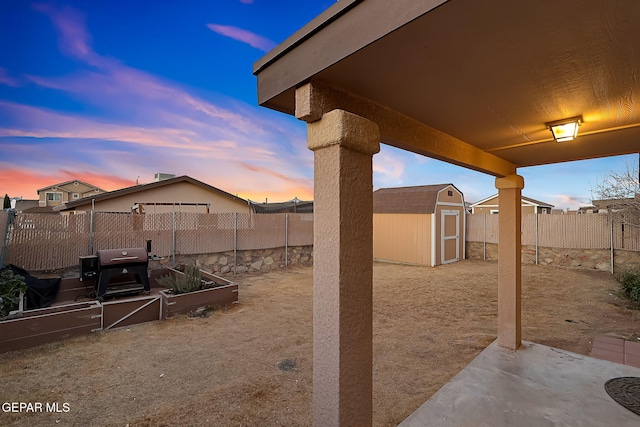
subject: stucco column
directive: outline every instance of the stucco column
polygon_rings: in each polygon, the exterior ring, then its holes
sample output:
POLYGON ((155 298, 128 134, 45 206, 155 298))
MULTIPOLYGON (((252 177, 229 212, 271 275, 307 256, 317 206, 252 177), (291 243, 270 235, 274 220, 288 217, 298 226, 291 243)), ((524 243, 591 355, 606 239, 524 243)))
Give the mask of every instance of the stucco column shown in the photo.
POLYGON ((308 146, 314 153, 314 222, 313 361, 313 417, 315 426, 366 426, 372 424, 372 284, 373 252, 372 195, 372 155, 379 151, 379 132, 376 124, 358 116, 341 110, 333 110, 323 115, 320 120, 308 124, 308 146))
POLYGON ((495 185, 499 192, 499 233, 498 256, 498 345, 514 350, 521 346, 521 191, 524 187, 524 179, 518 175, 512 175, 502 178, 496 178, 495 185))

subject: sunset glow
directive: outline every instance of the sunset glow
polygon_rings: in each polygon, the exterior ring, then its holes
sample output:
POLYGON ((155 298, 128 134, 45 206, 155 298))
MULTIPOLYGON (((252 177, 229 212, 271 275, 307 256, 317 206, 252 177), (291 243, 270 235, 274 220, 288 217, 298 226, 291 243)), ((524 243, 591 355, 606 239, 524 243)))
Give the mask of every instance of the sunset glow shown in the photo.
MULTIPOLYGON (((149 2, 85 2, 64 0, 56 2, 5 2, 0 5, 0 141, 0 195, 37 199, 37 189, 76 178, 109 191, 153 180, 155 172, 187 175, 233 194, 256 201, 283 201, 295 198, 313 200, 313 153, 307 149, 305 124, 292 117, 258 106, 252 64, 336 1, 331 0, 281 1, 233 0, 181 5, 177 2, 161 2, 149 7, 149 2)), ((494 178, 383 145, 374 159, 374 187, 454 183, 473 202, 495 193, 494 178)), ((590 188, 610 169, 615 169, 636 157, 628 157, 521 170, 526 182, 525 195, 566 208, 590 203, 590 188)))

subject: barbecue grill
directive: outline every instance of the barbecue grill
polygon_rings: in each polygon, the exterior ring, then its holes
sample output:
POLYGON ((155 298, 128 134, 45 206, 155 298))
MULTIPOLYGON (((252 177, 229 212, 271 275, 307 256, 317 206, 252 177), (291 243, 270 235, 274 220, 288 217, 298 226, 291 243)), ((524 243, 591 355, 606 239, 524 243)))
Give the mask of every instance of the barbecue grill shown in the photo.
POLYGON ((80 257, 80 280, 89 280, 93 279, 97 276, 95 283, 96 299, 103 300, 106 295, 118 292, 108 290, 109 286, 115 277, 125 274, 133 274, 137 283, 142 287, 132 288, 126 288, 127 292, 144 290, 149 293, 150 287, 147 270, 148 268, 148 255, 145 248, 126 248, 122 249, 109 249, 97 251, 97 256, 80 257))

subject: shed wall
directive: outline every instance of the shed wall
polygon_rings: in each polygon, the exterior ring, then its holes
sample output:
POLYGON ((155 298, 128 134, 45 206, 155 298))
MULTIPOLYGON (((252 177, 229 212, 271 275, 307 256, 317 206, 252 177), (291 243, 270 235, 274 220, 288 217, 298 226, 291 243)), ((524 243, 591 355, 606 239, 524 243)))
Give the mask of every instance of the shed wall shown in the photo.
POLYGON ((437 200, 437 204, 444 204, 451 203, 463 205, 464 201, 463 200, 462 194, 458 192, 454 187, 448 186, 439 192, 437 200), (448 194, 448 191, 451 191, 451 195, 448 194))
POLYGON ((373 214, 373 225, 374 259, 422 265, 431 265, 431 222, 433 218, 433 214, 373 214))

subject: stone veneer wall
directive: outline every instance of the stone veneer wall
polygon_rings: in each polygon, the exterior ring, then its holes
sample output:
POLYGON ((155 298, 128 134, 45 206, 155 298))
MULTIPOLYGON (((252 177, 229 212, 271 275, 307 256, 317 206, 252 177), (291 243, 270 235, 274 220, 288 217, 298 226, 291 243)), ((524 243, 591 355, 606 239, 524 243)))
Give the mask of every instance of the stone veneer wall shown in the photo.
MULTIPOLYGON (((557 248, 539 247, 538 262, 540 264, 592 269, 597 269, 603 271, 610 271, 611 263, 610 259, 611 253, 610 249, 577 249, 557 248)), ((640 252, 623 250, 614 250, 614 271, 617 272, 627 268, 640 265, 640 252)), ((483 242, 466 242, 466 257, 469 259, 483 259, 483 242)), ((522 245, 522 263, 535 264, 535 246, 528 246, 522 245)), ((486 248, 486 256, 487 260, 498 260, 498 245, 493 243, 487 243, 486 248)))
MULTIPOLYGON (((236 273, 257 272, 264 272, 285 267, 285 247, 280 248, 253 250, 247 250, 237 251, 237 262, 236 273)), ((234 255, 233 250, 221 253, 194 255, 176 255, 176 265, 196 263, 201 269, 218 274, 234 274, 234 255)), ((297 264, 310 265, 313 263, 313 246, 288 247, 288 266, 297 264)), ((169 257, 157 261, 149 260, 149 268, 154 269, 171 266, 173 260, 169 257)))

